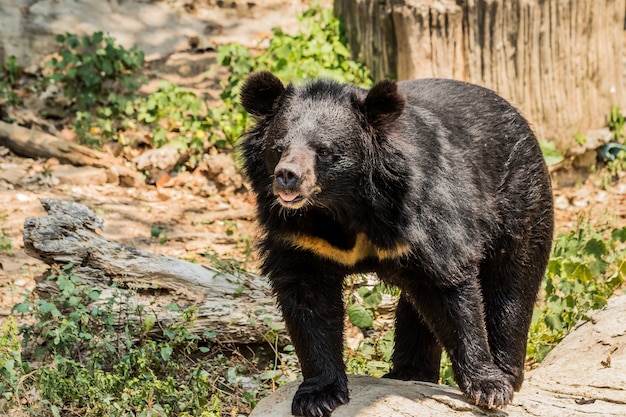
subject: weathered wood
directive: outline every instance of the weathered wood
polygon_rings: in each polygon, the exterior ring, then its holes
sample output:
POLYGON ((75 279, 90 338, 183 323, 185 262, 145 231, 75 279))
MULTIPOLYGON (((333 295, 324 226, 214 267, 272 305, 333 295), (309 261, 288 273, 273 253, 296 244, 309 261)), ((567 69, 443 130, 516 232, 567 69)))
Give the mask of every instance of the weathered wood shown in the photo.
MULTIPOLYGON (((471 404, 463 397, 458 389, 421 382, 410 382, 359 376, 349 376, 350 402, 337 408, 331 417, 397 417, 408 416, 433 417, 493 416, 524 417, 584 417, 591 416, 614 417, 626 415, 626 296, 611 299, 605 309, 592 315, 592 320, 579 326, 554 349, 537 369, 530 372, 520 392, 516 393, 512 403, 503 410, 485 410, 471 404)), ((263 399, 253 411, 249 417, 291 417, 291 401, 301 380, 286 385, 273 394, 263 399)))
POLYGON ((622 77, 622 45, 625 0, 582 0, 573 2, 568 0, 466 0, 461 2, 449 0, 335 0, 334 5, 336 14, 343 19, 353 55, 362 59, 371 69, 375 78, 380 79, 392 74, 400 80, 427 77, 455 78, 491 88, 516 105, 534 126, 539 137, 555 140, 562 149, 574 145, 574 135, 605 126, 612 106, 624 104, 622 77))
MULTIPOLYGON (((288 343, 282 323, 282 319, 276 307, 267 282, 259 276, 245 273, 230 273, 166 256, 141 251, 109 240, 97 232, 103 228, 103 220, 84 206, 74 202, 42 198, 41 203, 49 215, 38 218, 26 218, 24 225, 24 246, 26 253, 51 265, 74 264, 72 271, 92 287, 103 290, 107 294, 113 293, 113 288, 130 291, 130 297, 127 302, 132 306, 142 305, 162 323, 168 323, 179 318, 180 313, 164 310, 165 306, 175 302, 182 308, 192 305, 198 306, 198 318, 192 331, 200 335, 207 330, 217 331, 215 339, 222 342, 247 343, 262 343, 269 333, 278 334, 280 345, 288 343)), ((47 280, 37 280, 36 291, 45 297, 57 290, 55 283, 47 280)))
POLYGON ((113 164, 113 158, 107 154, 63 139, 46 133, 26 128, 21 126, 0 121, 0 145, 6 146, 18 155, 34 158, 57 158, 62 163, 67 163, 75 165, 85 165, 105 168, 110 168, 113 164))

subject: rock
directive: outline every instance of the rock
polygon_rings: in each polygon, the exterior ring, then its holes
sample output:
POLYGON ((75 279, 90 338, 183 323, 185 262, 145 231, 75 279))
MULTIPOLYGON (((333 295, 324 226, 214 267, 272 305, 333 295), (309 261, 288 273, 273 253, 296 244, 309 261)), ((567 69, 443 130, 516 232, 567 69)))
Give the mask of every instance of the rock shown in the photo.
POLYGON ((138 170, 151 170, 156 169, 167 172, 172 170, 181 160, 181 155, 178 149, 167 145, 160 148, 147 150, 134 159, 133 160, 138 170))
MULTIPOLYGON (((527 380, 521 390, 504 410, 485 410, 468 403, 458 389, 421 382, 410 382, 359 376, 349 376, 350 403, 336 408, 331 417, 373 417, 438 416, 455 417, 480 415, 518 417, 571 417, 598 416, 609 417, 626 416, 626 296, 610 298, 608 306, 592 315, 591 321, 581 324, 554 349, 537 369, 528 373, 527 380)), ((249 417, 291 417, 291 401, 301 381, 295 381, 280 388, 274 393, 260 401, 249 417)))
POLYGON ((51 175, 58 180, 60 184, 67 185, 99 185, 106 184, 108 181, 107 169, 87 166, 78 167, 71 165, 57 165, 51 175))
MULTIPOLYGON (((332 417, 401 417, 410 416, 431 417, 452 416, 451 410, 469 411, 479 415, 484 414, 481 408, 468 404, 457 389, 424 382, 410 382, 361 376, 349 375, 350 401, 347 405, 340 406, 332 413, 332 417)), ((291 401, 301 380, 288 384, 260 402, 249 417, 291 417, 291 401)))
POLYGON ((15 185, 19 185, 22 179, 27 176, 27 172, 21 165, 9 163, 0 163, 0 179, 10 184, 15 185))
MULTIPOLYGON (((626 296, 610 298, 607 307, 591 314, 591 320, 580 325, 549 353, 539 368, 533 371, 527 379, 528 384, 556 394, 568 394, 609 401, 626 403, 626 296)), ((626 416, 626 404, 624 408, 626 416)))
POLYGON ((213 181, 220 191, 224 191, 233 192, 239 190, 243 185, 243 177, 238 172, 236 168, 231 154, 227 153, 212 152, 203 156, 203 163, 206 167, 206 174, 209 179, 213 181))

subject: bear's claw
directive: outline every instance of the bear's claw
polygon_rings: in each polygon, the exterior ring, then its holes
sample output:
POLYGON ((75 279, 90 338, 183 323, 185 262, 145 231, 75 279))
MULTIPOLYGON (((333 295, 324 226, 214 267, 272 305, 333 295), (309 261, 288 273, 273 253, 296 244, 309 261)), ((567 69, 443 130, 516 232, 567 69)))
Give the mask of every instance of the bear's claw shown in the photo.
POLYGON ((475 381, 462 391, 475 405, 489 409, 498 408, 502 408, 511 402, 513 398, 514 392, 513 386, 506 377, 491 377, 475 381))

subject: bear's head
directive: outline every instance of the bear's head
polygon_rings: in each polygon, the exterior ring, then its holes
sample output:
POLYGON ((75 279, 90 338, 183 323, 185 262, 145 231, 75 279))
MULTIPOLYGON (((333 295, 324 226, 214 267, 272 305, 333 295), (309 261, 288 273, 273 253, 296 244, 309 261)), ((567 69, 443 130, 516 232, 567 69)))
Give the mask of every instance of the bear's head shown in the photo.
POLYGON ((377 150, 405 108, 406 98, 392 81, 381 81, 368 91, 356 87, 327 80, 318 80, 296 87, 292 85, 284 86, 280 80, 268 71, 252 74, 241 87, 240 96, 241 102, 246 111, 257 118, 257 124, 248 134, 243 143, 244 166, 256 192, 272 196, 283 208, 298 209, 308 206, 332 208, 338 204, 358 204, 357 196, 364 182, 370 180, 367 167, 372 165, 377 156, 377 150))

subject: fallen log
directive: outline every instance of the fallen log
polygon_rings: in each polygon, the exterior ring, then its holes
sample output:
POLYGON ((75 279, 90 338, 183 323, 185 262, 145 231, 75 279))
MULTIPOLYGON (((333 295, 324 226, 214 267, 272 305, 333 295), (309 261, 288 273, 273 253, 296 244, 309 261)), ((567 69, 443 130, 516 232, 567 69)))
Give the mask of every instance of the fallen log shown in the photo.
POLYGON ((47 133, 26 128, 21 126, 0 121, 0 145, 5 146, 10 149, 16 154, 32 158, 56 158, 62 163, 67 163, 80 166, 85 165, 103 168, 108 168, 115 164, 113 159, 107 154, 63 139, 47 133))
MULTIPOLYGON (((27 218, 24 223, 24 246, 26 253, 51 265, 61 265, 74 264, 72 271, 89 285, 109 295, 117 291, 126 291, 125 302, 132 306, 141 306, 156 317, 157 322, 163 325, 179 320, 181 313, 165 307, 175 303, 182 309, 194 305, 198 308, 198 317, 191 331, 198 336, 208 330, 215 331, 215 341, 227 343, 265 343, 269 334, 278 336, 278 345, 284 345, 288 343, 281 316, 276 307, 267 282, 259 276, 239 271, 221 271, 211 267, 192 263, 171 257, 146 252, 111 241, 97 232, 103 228, 104 221, 83 205, 74 202, 52 199, 42 199, 41 203, 49 215, 38 218, 27 218)), ((55 282, 39 278, 36 284, 36 293, 45 298, 59 292, 55 282)))

